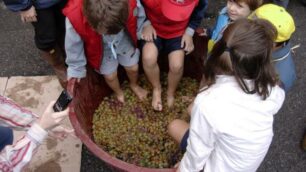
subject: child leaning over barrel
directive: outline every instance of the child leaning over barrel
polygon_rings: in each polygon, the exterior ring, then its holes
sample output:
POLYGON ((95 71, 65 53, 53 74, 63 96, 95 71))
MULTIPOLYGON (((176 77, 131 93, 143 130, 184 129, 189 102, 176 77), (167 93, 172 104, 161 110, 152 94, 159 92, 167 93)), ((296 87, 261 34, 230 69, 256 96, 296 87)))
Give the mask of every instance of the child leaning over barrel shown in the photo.
POLYGON ((277 31, 277 36, 275 40, 272 56, 274 65, 277 72, 281 81, 286 92, 291 89, 296 79, 296 74, 295 65, 292 58, 290 39, 292 34, 295 30, 295 25, 294 21, 292 17, 283 7, 272 4, 267 4, 260 7, 253 12, 250 18, 257 18, 266 19, 273 24, 277 31))
POLYGON ((283 89, 278 86, 278 80, 270 57, 273 46, 273 40, 276 34, 276 30, 269 22, 259 19, 255 20, 243 19, 239 19, 226 28, 221 39, 214 46, 210 57, 206 62, 204 70, 205 84, 196 97, 191 112, 191 120, 189 124, 184 121, 176 119, 168 125, 169 134, 179 143, 182 149, 186 151, 181 161, 177 170, 182 172, 199 171, 203 169, 205 172, 238 171, 253 172, 257 169, 267 153, 273 137, 273 116, 278 112, 282 105, 285 97, 285 93, 283 89))
POLYGON ((118 100, 123 103, 124 101, 124 95, 118 79, 117 72, 118 64, 123 66, 127 74, 132 91, 137 95, 139 99, 144 99, 148 92, 142 88, 137 84, 138 76, 138 71, 139 51, 136 47, 137 41, 137 32, 141 31, 143 21, 145 20, 145 14, 139 0, 122 0, 118 1, 110 0, 71 0, 65 8, 63 13, 67 16, 66 21, 66 34, 65 45, 67 54, 68 76, 69 79, 73 78, 78 80, 86 76, 86 63, 104 76, 105 80, 108 85, 115 93, 118 100))

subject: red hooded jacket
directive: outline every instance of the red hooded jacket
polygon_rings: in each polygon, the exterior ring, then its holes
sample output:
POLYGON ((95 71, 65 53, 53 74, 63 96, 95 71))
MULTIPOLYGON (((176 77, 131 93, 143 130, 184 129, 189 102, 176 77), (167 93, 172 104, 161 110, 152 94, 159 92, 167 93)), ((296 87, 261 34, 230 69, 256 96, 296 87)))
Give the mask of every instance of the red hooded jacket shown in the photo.
MULTIPOLYGON (((86 17, 83 14, 83 0, 69 0, 66 6, 63 10, 64 15, 68 18, 74 28, 84 42, 84 49, 88 64, 95 69, 99 71, 101 64, 102 60, 103 50, 101 35, 94 31, 87 21, 86 17)), ((137 42, 137 38, 136 34, 137 26, 137 17, 133 15, 136 8, 137 8, 137 4, 136 0, 129 0, 129 15, 126 26, 136 48, 137 42)))
POLYGON ((163 0, 142 0, 142 2, 144 6, 147 17, 156 31, 158 36, 167 39, 178 37, 183 35, 189 23, 190 17, 184 21, 173 21, 165 17, 162 12, 161 4, 163 0))

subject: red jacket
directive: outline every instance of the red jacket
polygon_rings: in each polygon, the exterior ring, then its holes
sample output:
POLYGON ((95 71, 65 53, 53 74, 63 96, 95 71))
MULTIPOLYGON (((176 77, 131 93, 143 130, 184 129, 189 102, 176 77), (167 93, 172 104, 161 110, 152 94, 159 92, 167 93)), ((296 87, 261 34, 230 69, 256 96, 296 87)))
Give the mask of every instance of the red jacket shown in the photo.
POLYGON ((142 0, 142 2, 144 6, 147 17, 156 31, 158 36, 167 39, 178 37, 183 35, 189 23, 189 17, 187 20, 178 22, 179 21, 173 21, 169 19, 162 15, 161 2, 162 0, 142 0))
MULTIPOLYGON (((64 15, 68 18, 71 23, 76 31, 80 36, 84 42, 84 49, 88 64, 95 69, 99 71, 101 64, 102 60, 103 50, 101 35, 94 31, 87 21, 86 17, 83 14, 83 0, 69 0, 66 6, 63 10, 64 15)), ((130 11, 126 27, 134 43, 136 48, 137 40, 136 32, 137 28, 137 19, 134 15, 135 8, 137 8, 137 4, 136 0, 129 0, 129 7, 130 11)))

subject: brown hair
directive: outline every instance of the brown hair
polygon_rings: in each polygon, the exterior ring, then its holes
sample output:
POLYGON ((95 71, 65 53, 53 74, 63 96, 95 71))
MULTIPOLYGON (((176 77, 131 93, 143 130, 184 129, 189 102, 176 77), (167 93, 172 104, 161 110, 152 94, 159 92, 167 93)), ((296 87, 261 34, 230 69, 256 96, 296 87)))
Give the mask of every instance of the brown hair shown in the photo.
POLYGON ((249 7, 251 11, 253 11, 263 4, 263 0, 231 0, 237 3, 242 3, 242 2, 246 3, 249 7))
POLYGON ((276 29, 268 21, 260 19, 253 20, 245 19, 239 19, 227 27, 223 34, 223 37, 214 45, 211 55, 205 64, 204 72, 205 86, 210 86, 214 84, 216 79, 216 75, 233 75, 236 79, 243 91, 249 94, 258 93, 265 100, 270 94, 269 86, 275 86, 278 82, 274 67, 271 61, 271 53, 273 46, 273 41, 276 35, 276 29), (243 79, 249 79, 254 81, 254 85, 250 89, 243 79))
POLYGON ((125 26, 128 16, 129 9, 128 0, 83 0, 83 12, 88 21, 89 24, 98 32, 104 34, 115 34, 125 27, 125 26))

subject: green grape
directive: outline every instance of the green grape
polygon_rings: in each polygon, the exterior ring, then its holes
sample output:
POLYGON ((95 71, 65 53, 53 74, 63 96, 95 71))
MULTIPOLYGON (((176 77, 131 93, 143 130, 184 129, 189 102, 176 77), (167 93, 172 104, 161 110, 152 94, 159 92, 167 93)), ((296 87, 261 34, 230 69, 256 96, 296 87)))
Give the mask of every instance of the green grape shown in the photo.
MULTIPOLYGON (((129 163, 135 164, 139 166, 154 168, 168 168, 173 166, 177 161, 181 159, 182 154, 178 154, 178 146, 168 134, 167 131, 167 126, 173 119, 182 119, 188 122, 190 119, 186 109, 197 91, 198 83, 194 79, 188 78, 182 78, 177 90, 174 108, 170 109, 165 106, 162 112, 157 112, 153 110, 151 106, 152 94, 149 94, 148 98, 144 101, 139 101, 129 87, 129 83, 125 81, 122 86, 126 102, 124 105, 118 102, 113 94, 109 97, 105 97, 95 112, 93 119, 93 134, 95 142, 103 149, 111 154, 111 155, 129 163)), ((144 76, 140 76, 139 82, 142 87, 150 91, 152 87, 147 81, 144 76)), ((167 83, 167 74, 162 73, 161 77, 163 88, 163 96, 164 94, 167 83)), ((161 101, 166 102, 166 98, 164 95, 161 101)))

